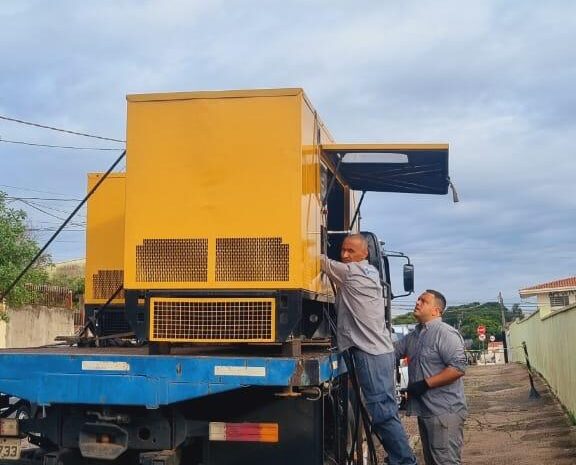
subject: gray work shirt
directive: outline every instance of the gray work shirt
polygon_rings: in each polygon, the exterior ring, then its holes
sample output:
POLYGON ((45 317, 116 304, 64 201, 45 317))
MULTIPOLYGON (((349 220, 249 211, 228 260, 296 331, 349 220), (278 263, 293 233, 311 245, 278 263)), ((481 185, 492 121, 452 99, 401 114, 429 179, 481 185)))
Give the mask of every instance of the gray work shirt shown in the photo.
MULTIPOLYGON (((417 325, 417 328, 402 339, 394 343, 397 360, 409 356, 408 374, 409 382, 416 382, 440 373, 447 367, 452 367, 464 373, 466 368, 466 360, 462 336, 455 328, 443 322, 440 317, 426 323, 417 325)), ((408 399, 407 408, 408 415, 413 414, 424 417, 436 416, 448 413, 467 412, 467 406, 464 392, 463 379, 460 378, 451 384, 430 389, 419 398, 408 399)))
POLYGON ((351 347, 356 347, 372 355, 378 355, 390 353, 394 350, 390 334, 385 324, 385 304, 378 270, 367 261, 344 263, 322 257, 321 265, 323 270, 333 282, 337 289, 336 299, 337 321, 337 341, 339 350, 343 351, 351 347))

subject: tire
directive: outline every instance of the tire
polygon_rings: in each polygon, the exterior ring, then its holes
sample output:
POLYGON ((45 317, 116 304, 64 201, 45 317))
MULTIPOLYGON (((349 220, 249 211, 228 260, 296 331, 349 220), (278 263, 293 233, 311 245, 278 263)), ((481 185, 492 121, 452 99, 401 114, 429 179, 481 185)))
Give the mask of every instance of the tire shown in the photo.
POLYGON ((15 414, 15 418, 20 419, 18 420, 29 419, 31 418, 31 408, 30 404, 26 403, 25 403, 19 407, 16 411, 15 414))

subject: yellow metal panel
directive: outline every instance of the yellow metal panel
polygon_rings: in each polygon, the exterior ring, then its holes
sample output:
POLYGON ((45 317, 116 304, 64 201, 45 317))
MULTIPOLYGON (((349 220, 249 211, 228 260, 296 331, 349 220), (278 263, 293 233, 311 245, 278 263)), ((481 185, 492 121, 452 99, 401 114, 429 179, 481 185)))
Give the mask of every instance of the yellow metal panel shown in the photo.
POLYGON ((301 116, 302 92, 266 93, 243 93, 241 98, 224 93, 204 98, 195 92, 191 98, 130 97, 128 102, 126 230, 125 241, 125 284, 128 289, 160 289, 303 288, 300 213, 302 191, 301 116), (244 240, 248 250, 243 260, 248 267, 250 256, 258 262, 275 261, 285 253, 289 256, 288 279, 274 279, 285 274, 273 274, 271 280, 250 279, 243 281, 225 281, 217 278, 217 246, 221 240, 244 240), (177 252, 158 252, 167 263, 171 257, 184 257, 184 260, 172 261, 180 267, 206 267, 206 272, 188 280, 178 275, 177 280, 162 277, 151 280, 137 275, 137 250, 141 251, 151 244, 163 250, 159 241, 205 241, 206 249, 187 243, 177 252), (251 255, 250 244, 256 244, 251 255))
POLYGON ((240 342, 275 342, 276 316, 275 299, 271 298, 169 298, 159 297, 150 299, 150 329, 149 340, 161 342, 189 342, 210 343, 219 342, 223 343, 240 342))
MULTIPOLYGON (((125 173, 111 173, 88 200, 87 205, 86 250, 85 283, 85 304, 100 304, 106 302, 123 281, 124 247, 125 180, 125 173)), ((88 177, 88 190, 89 192, 102 177, 104 173, 90 173, 88 177)), ((124 298, 119 298, 112 301, 116 303, 123 303, 124 298)))
POLYGON ((332 142, 330 134, 306 98, 305 103, 302 107, 302 177, 303 181, 302 204, 301 234, 303 263, 303 288, 312 292, 326 294, 330 292, 327 286, 327 281, 320 279, 319 257, 322 252, 321 247, 321 227, 325 222, 322 216, 322 204, 320 178, 320 145, 332 142))
POLYGON ((248 98, 261 97, 297 96, 304 94, 302 88, 282 88, 280 89, 264 89, 242 90, 216 91, 177 92, 169 93, 143 94, 134 94, 126 96, 129 102, 140 102, 163 101, 181 100, 202 99, 248 98))
POLYGON ((412 151, 449 150, 449 144, 435 143, 424 144, 410 143, 395 143, 391 144, 323 144, 321 149, 325 152, 341 152, 345 153, 350 152, 355 152, 360 153, 364 152, 368 153, 373 152, 385 152, 386 150, 403 151, 401 150, 412 151))

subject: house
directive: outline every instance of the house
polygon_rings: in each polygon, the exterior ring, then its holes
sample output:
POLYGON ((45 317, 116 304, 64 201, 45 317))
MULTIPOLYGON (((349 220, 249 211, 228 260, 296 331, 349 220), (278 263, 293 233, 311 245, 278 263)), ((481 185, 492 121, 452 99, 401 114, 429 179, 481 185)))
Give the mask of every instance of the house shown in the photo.
POLYGON ((576 304, 576 276, 566 278, 536 285, 518 290, 519 294, 522 299, 530 297, 536 297, 540 316, 544 316, 568 306, 576 304))

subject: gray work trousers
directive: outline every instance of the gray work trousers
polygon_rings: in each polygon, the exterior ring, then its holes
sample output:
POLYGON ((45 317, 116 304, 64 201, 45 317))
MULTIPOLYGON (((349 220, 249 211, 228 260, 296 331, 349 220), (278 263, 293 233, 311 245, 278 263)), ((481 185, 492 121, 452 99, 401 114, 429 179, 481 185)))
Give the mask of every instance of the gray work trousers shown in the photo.
POLYGON ((463 442, 463 427, 466 416, 466 412, 458 412, 429 417, 418 417, 418 423, 423 452, 426 465, 461 465, 461 453, 463 442))

